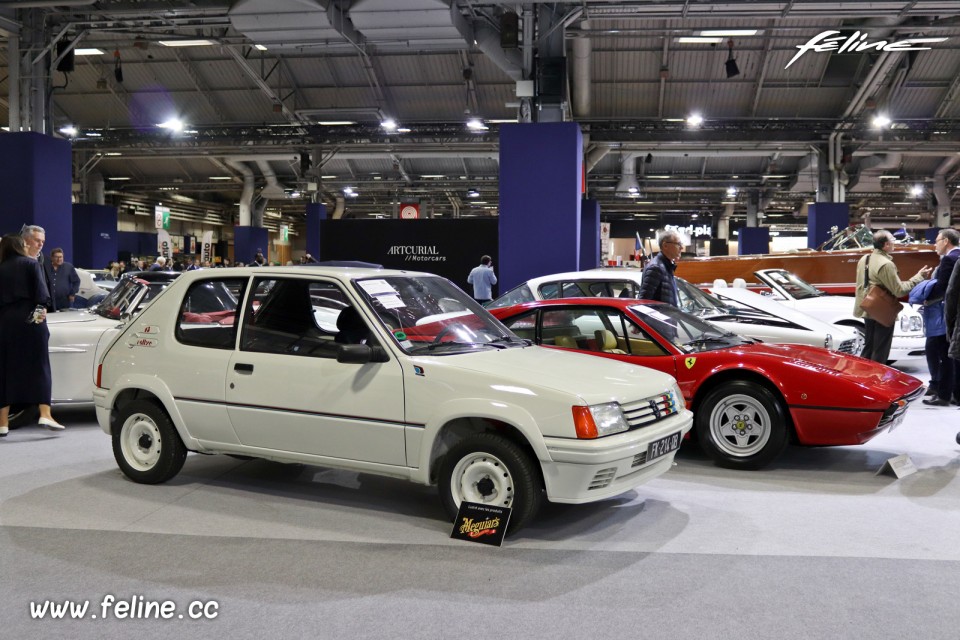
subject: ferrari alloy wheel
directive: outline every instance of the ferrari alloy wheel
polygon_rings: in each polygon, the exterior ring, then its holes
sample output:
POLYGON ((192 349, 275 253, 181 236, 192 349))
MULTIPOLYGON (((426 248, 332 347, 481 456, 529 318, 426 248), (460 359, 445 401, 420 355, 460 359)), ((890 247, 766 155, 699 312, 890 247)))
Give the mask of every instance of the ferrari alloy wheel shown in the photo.
POLYGON ((153 400, 137 400, 124 406, 119 410, 112 438, 114 456, 121 470, 133 481, 145 484, 155 484, 167 481, 179 472, 185 461, 187 450, 166 411, 153 400))
POLYGON ((512 508, 508 531, 515 534, 535 516, 543 501, 543 485, 539 470, 529 455, 515 443, 499 435, 488 433, 480 433, 464 439, 451 448, 441 463, 439 485, 441 500, 451 519, 456 518, 461 502, 465 501, 512 508))
POLYGON ((708 393, 696 412, 696 430, 699 442, 707 454, 720 466, 737 469, 758 469, 764 467, 781 454, 788 442, 788 425, 780 403, 768 389, 758 384, 746 381, 736 381, 721 385, 708 393))

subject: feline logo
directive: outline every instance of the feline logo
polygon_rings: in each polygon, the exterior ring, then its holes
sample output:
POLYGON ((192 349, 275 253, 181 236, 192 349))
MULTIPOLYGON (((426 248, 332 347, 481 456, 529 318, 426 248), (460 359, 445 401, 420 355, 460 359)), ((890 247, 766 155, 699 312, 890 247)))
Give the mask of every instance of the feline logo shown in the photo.
POLYGON ((824 52, 833 51, 837 53, 857 53, 869 50, 898 52, 903 51, 911 51, 928 50, 932 47, 913 46, 918 43, 929 43, 942 42, 949 39, 945 37, 933 38, 911 38, 899 41, 893 41, 879 40, 875 42, 869 42, 867 33, 856 31, 850 36, 844 37, 840 31, 828 30, 815 36, 802 45, 796 45, 798 51, 784 68, 788 68, 804 54, 808 51, 824 52))

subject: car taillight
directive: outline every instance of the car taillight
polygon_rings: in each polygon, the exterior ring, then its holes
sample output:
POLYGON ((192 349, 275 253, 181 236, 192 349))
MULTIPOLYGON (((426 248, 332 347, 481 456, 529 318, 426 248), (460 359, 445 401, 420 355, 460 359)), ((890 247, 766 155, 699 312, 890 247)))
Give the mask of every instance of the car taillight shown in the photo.
POLYGON ((582 439, 594 439, 598 437, 598 433, 595 421, 589 407, 585 406, 572 406, 573 417, 577 438, 582 439))

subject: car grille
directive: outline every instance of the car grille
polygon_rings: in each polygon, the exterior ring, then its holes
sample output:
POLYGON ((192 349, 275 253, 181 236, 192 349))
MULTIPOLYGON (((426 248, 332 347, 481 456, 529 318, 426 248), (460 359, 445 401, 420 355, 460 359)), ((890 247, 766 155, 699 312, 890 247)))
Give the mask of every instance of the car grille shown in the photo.
POLYGON ((897 419, 900 415, 906 411, 910 403, 920 398, 924 392, 924 387, 922 387, 892 403, 888 409, 884 413, 879 423, 878 427, 884 427, 897 419))
POLYGON ((678 413, 680 409, 678 401, 673 391, 668 392, 654 396, 635 402, 622 405, 623 412, 631 429, 644 427, 678 413))
POLYGON ((858 340, 854 339, 850 339, 842 342, 837 349, 838 352, 854 355, 859 355, 861 350, 858 346, 858 340))

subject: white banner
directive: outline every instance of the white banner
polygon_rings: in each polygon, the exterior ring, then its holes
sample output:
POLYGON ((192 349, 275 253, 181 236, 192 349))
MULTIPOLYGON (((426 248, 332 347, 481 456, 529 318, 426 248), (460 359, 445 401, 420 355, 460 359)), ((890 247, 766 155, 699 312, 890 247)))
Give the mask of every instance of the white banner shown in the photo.
POLYGON ((159 229, 157 235, 157 250, 158 256, 163 255, 169 262, 172 258, 173 252, 173 246, 169 232, 163 229, 159 229))
POLYGON ((213 262, 213 230, 207 230, 202 234, 201 259, 201 263, 213 262))

